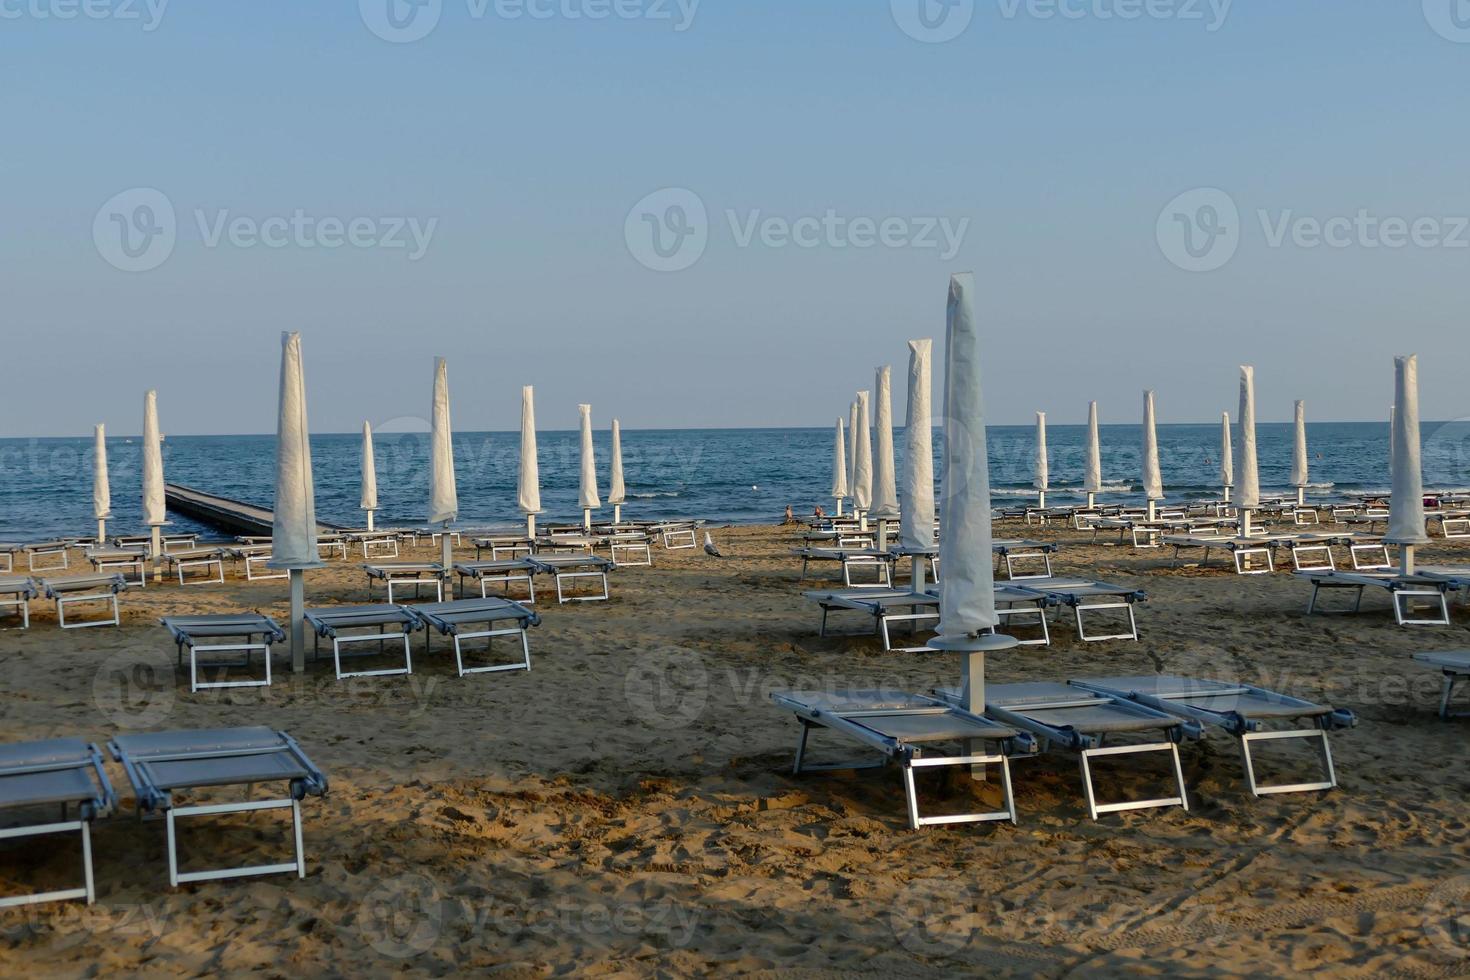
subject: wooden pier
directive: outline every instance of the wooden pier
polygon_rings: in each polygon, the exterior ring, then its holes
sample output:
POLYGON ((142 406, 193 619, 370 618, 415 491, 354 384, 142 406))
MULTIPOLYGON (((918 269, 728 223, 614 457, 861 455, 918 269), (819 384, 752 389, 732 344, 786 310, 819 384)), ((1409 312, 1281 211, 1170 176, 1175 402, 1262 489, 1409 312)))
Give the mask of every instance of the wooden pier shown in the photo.
MULTIPOLYGON (((165 496, 167 508, 220 531, 239 536, 270 536, 273 529, 273 514, 271 510, 241 501, 176 484, 165 484, 165 496)), ((324 531, 342 530, 336 525, 318 522, 319 528, 324 531)))

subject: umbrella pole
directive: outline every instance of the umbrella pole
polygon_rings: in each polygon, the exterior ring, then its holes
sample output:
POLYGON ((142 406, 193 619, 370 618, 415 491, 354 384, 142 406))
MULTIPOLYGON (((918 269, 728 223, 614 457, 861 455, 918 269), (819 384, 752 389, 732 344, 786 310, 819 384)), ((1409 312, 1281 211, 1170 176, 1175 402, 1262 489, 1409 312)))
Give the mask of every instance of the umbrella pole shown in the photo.
POLYGON ((161 528, 157 525, 151 525, 151 550, 150 555, 153 566, 153 576, 155 583, 161 582, 161 528))
POLYGON ((451 533, 449 523, 445 521, 441 533, 441 562, 443 569, 443 576, 446 588, 451 592, 447 598, 451 600, 454 598, 452 591, 452 580, 451 576, 453 568, 451 533))
POLYGON ((106 536, 106 519, 98 519, 97 524, 97 544, 99 547, 103 546, 106 536))
POLYGON ((1087 494, 1087 509, 1091 510, 1095 508, 1095 492, 1089 491, 1087 494))
POLYGON ((911 580, 912 592, 917 595, 923 593, 926 587, 925 578, 925 564, 928 558, 915 553, 911 558, 911 580))
POLYGON ((1401 574, 1406 576, 1413 575, 1415 571, 1415 565, 1414 546, 1410 545, 1403 545, 1400 549, 1400 566, 1401 574))
POLYGON ((844 498, 840 496, 835 498, 836 502, 836 511, 835 516, 840 517, 843 515, 843 508, 844 498))
POLYGON ((614 505, 614 518, 613 522, 616 526, 621 523, 621 510, 622 504, 620 503, 614 505))
POLYGON ((304 569, 289 569, 290 616, 290 645, 292 669, 295 673, 303 673, 305 669, 304 646, 304 569))
POLYGON ((1046 489, 1039 490, 1038 509, 1045 510, 1046 506, 1046 489))
POLYGON ((1153 499, 1149 499, 1147 505, 1147 520, 1152 523, 1156 518, 1156 501, 1153 499))
POLYGON ((878 521, 877 544, 878 551, 887 551, 888 545, 888 521, 881 519, 878 521))
MULTIPOLYGON (((1016 648, 1019 642, 1012 636, 986 633, 976 637, 937 637, 928 645, 935 649, 964 654, 966 658, 962 677, 961 708, 971 714, 982 715, 985 710, 985 656, 987 652, 997 652, 1016 648)), ((977 764, 971 767, 972 778, 977 781, 986 781, 986 765, 977 764)), ((981 745, 969 745, 966 750, 978 755, 982 749, 981 745)))
POLYGON ((1297 503, 1298 507, 1305 507, 1305 487, 1300 485, 1297 489, 1297 503))
POLYGON ((585 531, 590 531, 592 526, 591 508, 584 508, 583 513, 584 514, 583 525, 585 531))
POLYGON ((367 521, 366 528, 370 533, 374 530, 374 510, 367 510, 367 521))
POLYGON ((536 534, 536 515, 529 512, 526 516, 527 537, 534 541, 536 534))
POLYGON ((1227 484, 1223 488, 1223 503, 1231 503, 1231 486, 1227 484))
POLYGON ((1249 509, 1241 509, 1240 514, 1240 532, 1242 537, 1249 537, 1251 532, 1251 517, 1252 511, 1249 509))

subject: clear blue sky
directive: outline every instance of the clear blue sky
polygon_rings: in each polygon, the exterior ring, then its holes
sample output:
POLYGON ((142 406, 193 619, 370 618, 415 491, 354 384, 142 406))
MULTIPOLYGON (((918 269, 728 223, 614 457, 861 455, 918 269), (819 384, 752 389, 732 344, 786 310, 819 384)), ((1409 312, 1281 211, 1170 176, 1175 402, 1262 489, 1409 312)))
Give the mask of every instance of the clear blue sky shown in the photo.
MULTIPOLYGON (((536 383, 542 427, 574 427, 578 402, 634 427, 831 424, 879 363, 893 363, 899 404, 908 337, 942 336, 947 275, 975 270, 989 327, 987 401, 995 422, 1023 423, 1039 408, 1056 424, 1084 421, 1087 399, 1101 400, 1104 421, 1136 421, 1143 387, 1157 388, 1160 422, 1212 420, 1235 403, 1236 364, 1255 363, 1262 420, 1286 419, 1300 397, 1314 420, 1383 418, 1392 399, 1392 354, 1420 352, 1424 419, 1468 416, 1470 248, 1272 247, 1257 215, 1435 218, 1445 238, 1470 211, 1469 46, 1436 33, 1419 0, 1238 0, 1215 31, 1209 0, 1197 4, 1204 17, 1101 18, 1130 0, 1069 0, 1082 18, 1045 17, 1045 4, 977 0, 970 27, 948 43, 922 43, 901 31, 887 0, 703 0, 685 31, 661 19, 505 19, 469 0, 443 0, 436 28, 413 44, 384 41, 366 26, 385 1, 170 3, 153 31, 145 0, 128 5, 141 19, 56 19, 71 0, 2 0, 0 4, 4 312, 2 436, 84 434, 95 421, 138 432, 144 388, 157 387, 168 433, 271 432, 281 329, 303 331, 313 428, 325 432, 428 411, 433 355, 449 357, 456 428, 514 429, 520 384, 536 383), (832 210, 847 218, 969 219, 968 233, 953 257, 934 249, 741 246, 726 212, 794 220, 832 210), (198 219, 288 217, 299 209, 312 218, 438 221, 424 255, 414 262, 404 249, 211 246, 198 219), (1166 203, 1192 188, 1222 188, 1240 211, 1238 252, 1215 272, 1185 272, 1170 261, 1155 229, 1166 203), (708 249, 690 269, 655 273, 637 261, 624 222, 642 197, 668 187, 691 189, 708 209, 708 249), (177 239, 166 261, 146 273, 117 270, 94 242, 94 219, 112 196, 137 187, 159 189, 177 211, 177 239)), ((556 0, 584 13, 600 0, 556 0)), ((663 0, 616 0, 643 11, 663 0)))

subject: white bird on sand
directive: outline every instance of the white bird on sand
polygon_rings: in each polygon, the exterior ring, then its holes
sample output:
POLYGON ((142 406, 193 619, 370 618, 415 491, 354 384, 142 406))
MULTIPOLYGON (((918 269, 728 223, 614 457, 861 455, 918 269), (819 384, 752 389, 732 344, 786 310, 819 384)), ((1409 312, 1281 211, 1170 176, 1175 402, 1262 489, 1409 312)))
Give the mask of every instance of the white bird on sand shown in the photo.
POLYGON ((704 538, 704 552, 708 555, 718 558, 723 558, 723 556, 714 543, 712 537, 709 532, 706 532, 704 538))

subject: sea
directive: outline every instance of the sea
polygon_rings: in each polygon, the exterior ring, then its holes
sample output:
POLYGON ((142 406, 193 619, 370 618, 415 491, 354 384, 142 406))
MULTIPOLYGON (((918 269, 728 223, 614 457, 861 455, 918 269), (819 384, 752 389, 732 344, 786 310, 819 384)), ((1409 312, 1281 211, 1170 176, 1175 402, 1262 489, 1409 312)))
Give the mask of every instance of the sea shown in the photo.
MULTIPOLYGON (((622 434, 627 519, 702 518, 714 523, 778 522, 788 504, 801 516, 821 505, 831 512, 832 429, 625 430, 622 434)), ((0 540, 20 542, 96 532, 91 510, 93 439, 87 438, 0 439, 0 540)), ((275 436, 165 436, 165 480, 267 507, 273 502, 275 436)), ((518 432, 462 432, 454 436, 461 528, 517 526, 518 432)), ((1310 497, 1325 500, 1388 489, 1389 432, 1381 423, 1309 423, 1310 497)), ((380 504, 377 526, 423 526, 428 502, 428 434, 379 432, 374 434, 380 504)), ((1217 424, 1159 426, 1158 435, 1166 497, 1173 502, 1219 498, 1220 428, 1217 424)), ((345 526, 361 526, 359 434, 313 435, 311 440, 318 520, 345 526)), ((1035 428, 1028 426, 996 426, 987 430, 993 497, 996 506, 1015 506, 1034 499, 1035 428)), ((544 523, 578 520, 579 437, 576 431, 538 433, 544 523)), ((1436 490, 1463 490, 1470 482, 1470 422, 1424 423, 1422 433, 1425 486, 1436 490)), ((1141 501, 1141 426, 1105 424, 1100 431, 1106 501, 1128 503, 1141 501)), ((113 512, 109 533, 138 533, 141 528, 141 440, 115 436, 107 445, 113 512)), ((1085 426, 1051 425, 1048 431, 1052 505, 1079 501, 1085 454, 1085 426)), ((1262 494, 1290 493, 1292 426, 1287 423, 1257 425, 1258 453, 1262 494)), ((607 492, 609 433, 601 430, 595 440, 600 491, 607 492)), ((172 515, 175 529, 211 533, 181 515, 172 515)), ((894 433, 901 487, 903 433, 894 433)), ((611 507, 604 507, 597 518, 610 519, 611 507)))

